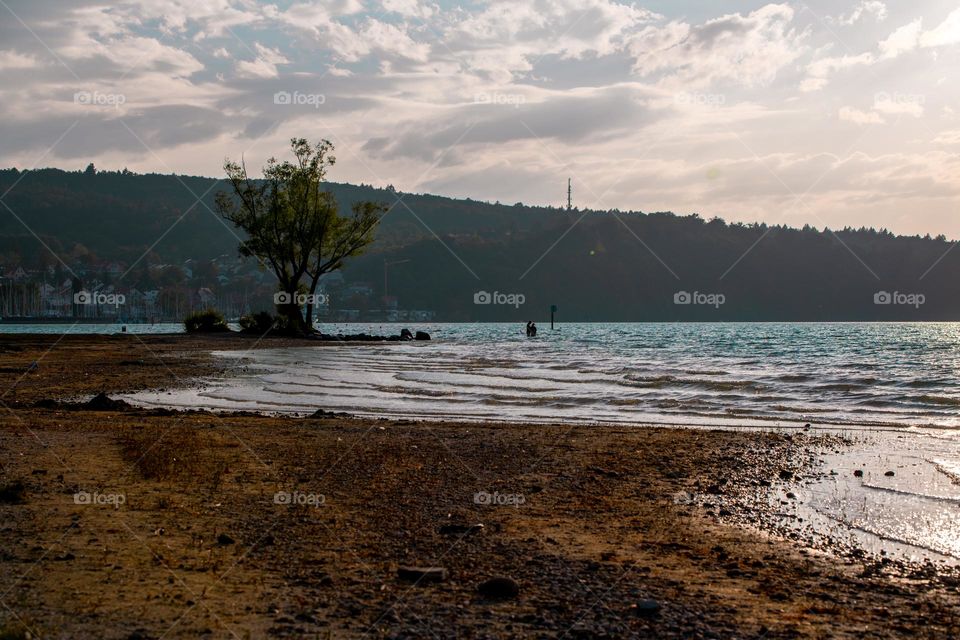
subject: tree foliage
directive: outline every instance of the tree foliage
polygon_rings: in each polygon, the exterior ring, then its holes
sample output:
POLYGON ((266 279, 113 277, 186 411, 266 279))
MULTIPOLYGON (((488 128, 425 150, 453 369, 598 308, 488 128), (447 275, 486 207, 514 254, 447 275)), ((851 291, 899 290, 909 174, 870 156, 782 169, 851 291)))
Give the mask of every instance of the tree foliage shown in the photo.
POLYGON ((324 139, 312 147, 305 138, 295 138, 290 141, 294 161, 280 161, 271 157, 263 170, 263 180, 251 179, 244 164, 226 160, 224 168, 233 193, 217 193, 216 204, 219 213, 246 234, 239 247, 241 255, 255 257, 272 270, 278 280, 278 311, 286 320, 285 326, 295 332, 312 331, 313 310, 317 287, 323 275, 340 268, 347 258, 358 255, 373 241, 375 230, 385 210, 383 204, 367 201, 354 202, 349 216, 341 216, 336 198, 325 186, 327 170, 335 164, 332 143, 324 139))

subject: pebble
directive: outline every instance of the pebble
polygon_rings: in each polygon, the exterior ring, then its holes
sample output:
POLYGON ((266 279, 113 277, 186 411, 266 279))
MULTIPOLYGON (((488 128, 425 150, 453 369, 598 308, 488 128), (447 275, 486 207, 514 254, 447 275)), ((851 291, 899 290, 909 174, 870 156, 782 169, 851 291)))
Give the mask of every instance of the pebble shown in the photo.
POLYGON ((517 582, 508 577, 495 577, 480 584, 477 589, 480 594, 485 597, 495 599, 511 599, 519 596, 520 588, 517 582))
POLYGON ((633 608, 636 615, 643 617, 652 617, 658 615, 660 610, 660 605, 656 600, 650 599, 643 599, 636 603, 633 608))
POLYGON ((447 569, 440 567, 424 567, 404 566, 398 568, 397 574, 400 579, 411 581, 421 584, 426 583, 437 583, 445 581, 448 577, 448 573, 447 569))

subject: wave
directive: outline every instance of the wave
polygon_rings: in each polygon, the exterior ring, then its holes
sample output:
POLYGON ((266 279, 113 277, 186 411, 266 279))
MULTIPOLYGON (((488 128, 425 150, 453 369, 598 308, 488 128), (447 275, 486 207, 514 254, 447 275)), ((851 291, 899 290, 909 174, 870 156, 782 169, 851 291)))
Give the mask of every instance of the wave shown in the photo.
POLYGON ((916 399, 925 403, 946 406, 960 406, 960 398, 932 395, 922 395, 916 399))
POLYGON ((920 498, 933 501, 955 504, 960 504, 960 496, 955 497, 941 496, 895 488, 881 486, 863 482, 861 486, 868 489, 881 492, 920 498))
POLYGON ((947 477, 954 485, 960 485, 960 465, 939 460, 928 460, 937 470, 939 472, 947 477))
POLYGON ((785 374, 780 376, 775 379, 782 382, 808 382, 813 381, 816 379, 814 376, 807 374, 785 374))
POLYGON ((761 390, 767 388, 765 384, 752 380, 733 380, 729 381, 689 378, 681 378, 671 375, 647 376, 629 374, 623 378, 637 386, 647 388, 663 388, 669 386, 697 387, 713 391, 731 391, 745 389, 761 390))

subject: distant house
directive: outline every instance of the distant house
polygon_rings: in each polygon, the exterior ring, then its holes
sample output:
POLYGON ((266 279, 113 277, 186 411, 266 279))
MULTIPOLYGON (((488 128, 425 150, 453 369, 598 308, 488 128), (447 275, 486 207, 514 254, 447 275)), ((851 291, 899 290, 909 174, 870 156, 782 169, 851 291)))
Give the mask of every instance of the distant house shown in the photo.
POLYGON ((357 297, 362 298, 369 298, 373 293, 373 289, 368 283, 356 283, 346 287, 343 292, 343 295, 347 298, 357 297))

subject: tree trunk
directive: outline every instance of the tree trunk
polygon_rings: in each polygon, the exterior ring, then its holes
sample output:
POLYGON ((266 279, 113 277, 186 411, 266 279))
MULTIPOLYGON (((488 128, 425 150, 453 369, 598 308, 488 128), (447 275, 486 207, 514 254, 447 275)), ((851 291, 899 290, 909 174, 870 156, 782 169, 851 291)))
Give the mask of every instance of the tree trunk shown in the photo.
POLYGON ((306 326, 309 333, 314 331, 313 321, 315 298, 315 294, 319 281, 319 275, 318 277, 312 278, 307 307, 306 326))
POLYGON ((307 326, 303 316, 301 307, 295 300, 278 306, 278 312, 286 318, 286 328, 290 333, 299 335, 307 333, 307 326))

